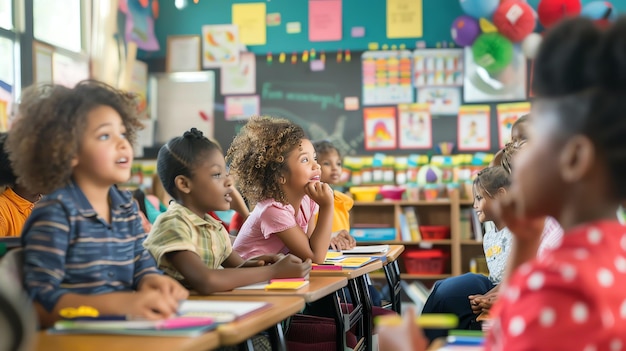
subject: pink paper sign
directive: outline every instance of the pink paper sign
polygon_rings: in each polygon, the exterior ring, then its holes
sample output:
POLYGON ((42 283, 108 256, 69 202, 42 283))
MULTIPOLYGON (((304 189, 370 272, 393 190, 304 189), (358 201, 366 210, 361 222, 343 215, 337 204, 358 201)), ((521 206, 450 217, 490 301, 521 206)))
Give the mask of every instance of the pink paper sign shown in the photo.
POLYGON ((342 39, 342 0, 309 0, 309 41, 337 41, 342 39))

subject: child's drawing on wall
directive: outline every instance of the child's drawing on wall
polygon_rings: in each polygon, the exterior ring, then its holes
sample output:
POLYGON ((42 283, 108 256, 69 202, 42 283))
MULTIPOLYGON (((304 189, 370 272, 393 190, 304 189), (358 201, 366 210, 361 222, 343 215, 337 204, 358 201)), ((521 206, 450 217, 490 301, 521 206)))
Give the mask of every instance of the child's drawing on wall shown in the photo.
POLYGON ((432 147, 432 123, 429 111, 429 105, 425 104, 402 104, 398 106, 399 112, 399 147, 403 149, 427 149, 432 147))

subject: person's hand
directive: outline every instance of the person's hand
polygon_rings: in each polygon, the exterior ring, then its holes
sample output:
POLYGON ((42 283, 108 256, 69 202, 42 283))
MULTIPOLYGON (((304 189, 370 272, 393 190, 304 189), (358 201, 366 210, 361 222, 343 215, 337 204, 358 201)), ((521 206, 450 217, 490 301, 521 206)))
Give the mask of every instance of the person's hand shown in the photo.
POLYGON ((305 187, 305 193, 319 205, 322 206, 332 206, 334 203, 334 197, 332 188, 328 184, 321 182, 309 182, 305 187))
POLYGON ((274 270, 274 278, 285 278, 304 277, 308 276, 312 266, 312 262, 310 258, 303 262, 300 258, 293 255, 289 254, 280 259, 280 260, 271 266, 274 270))
POLYGON ((330 241, 330 247, 334 250, 340 251, 341 250, 348 250, 354 248, 356 245, 356 240, 349 234, 347 230, 343 229, 338 232, 334 233, 333 234, 330 241))
POLYGON ((189 292, 179 283, 175 280, 167 276, 162 275, 158 274, 150 274, 143 277, 140 282, 138 286, 138 291, 157 290, 165 295, 170 296, 176 301, 183 300, 189 296, 189 292))
POLYGON ((425 351, 427 347, 428 343, 420 327, 415 323, 416 317, 413 308, 408 308, 405 312, 399 324, 394 322, 385 324, 384 320, 396 320, 400 317, 392 316, 382 316, 379 323, 376 328, 376 333, 378 334, 379 350, 382 351, 425 351))
POLYGON ((510 231, 517 237, 519 241, 535 241, 540 240, 545 224, 546 216, 535 217, 531 217, 526 214, 520 199, 509 193, 507 195, 501 196, 491 202, 491 210, 494 215, 502 220, 510 231))
POLYGON ((128 294, 126 303, 124 303, 124 310, 129 317, 134 318, 139 318, 153 320, 165 319, 175 315, 178 309, 179 301, 171 294, 167 294, 155 289, 145 289, 132 294, 128 294))
POLYGON ((275 255, 262 255, 255 257, 249 259, 243 263, 240 267, 255 267, 274 264, 284 257, 284 255, 282 254, 277 254, 275 255))
POLYGON ((498 292, 491 292, 484 295, 470 295, 468 298, 470 302, 471 307, 474 314, 479 314, 484 312, 488 313, 498 298, 498 292))

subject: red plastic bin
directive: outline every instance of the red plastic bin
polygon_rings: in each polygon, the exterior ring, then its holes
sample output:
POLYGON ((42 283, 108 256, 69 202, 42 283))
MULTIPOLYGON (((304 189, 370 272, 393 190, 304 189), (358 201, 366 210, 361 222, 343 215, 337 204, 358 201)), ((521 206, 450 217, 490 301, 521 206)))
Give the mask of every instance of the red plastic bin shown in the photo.
POLYGON ((450 226, 420 226, 419 229, 423 240, 442 240, 450 238, 450 226))
POLYGON ((435 249, 430 250, 418 250, 408 251, 403 255, 403 259, 407 273, 411 274, 436 275, 445 273, 446 267, 447 254, 441 250, 435 249))

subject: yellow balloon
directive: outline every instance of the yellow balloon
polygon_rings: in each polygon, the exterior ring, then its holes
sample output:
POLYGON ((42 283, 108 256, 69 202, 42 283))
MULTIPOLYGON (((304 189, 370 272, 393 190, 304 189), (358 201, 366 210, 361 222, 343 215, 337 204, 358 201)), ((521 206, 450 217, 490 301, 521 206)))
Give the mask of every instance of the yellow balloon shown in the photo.
POLYGON ((493 33, 498 32, 498 30, 488 19, 484 18, 480 18, 479 23, 479 25, 483 33, 493 33))

